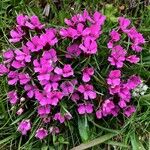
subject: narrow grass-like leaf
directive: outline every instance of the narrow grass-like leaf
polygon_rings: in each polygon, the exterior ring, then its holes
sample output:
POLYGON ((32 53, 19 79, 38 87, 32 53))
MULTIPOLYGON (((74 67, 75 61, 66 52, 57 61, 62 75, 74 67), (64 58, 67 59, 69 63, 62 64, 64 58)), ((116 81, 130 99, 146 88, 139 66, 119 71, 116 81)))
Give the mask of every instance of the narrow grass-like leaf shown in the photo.
POLYGON ((106 141, 117 135, 117 134, 110 133, 108 134, 107 134, 98 138, 95 139, 86 143, 84 143, 71 149, 72 150, 84 150, 88 148, 90 148, 94 146, 98 145, 105 142, 106 141))

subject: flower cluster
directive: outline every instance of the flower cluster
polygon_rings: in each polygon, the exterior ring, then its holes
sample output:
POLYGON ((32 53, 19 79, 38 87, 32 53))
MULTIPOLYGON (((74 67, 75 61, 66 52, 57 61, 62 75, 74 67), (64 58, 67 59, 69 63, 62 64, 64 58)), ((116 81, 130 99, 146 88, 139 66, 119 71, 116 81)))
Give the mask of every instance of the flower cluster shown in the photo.
MULTIPOLYGON (((65 122, 70 120, 75 117, 73 113, 75 110, 81 115, 96 113, 97 118, 101 118, 111 114, 116 117, 121 107, 124 111, 124 114, 129 117, 135 110, 134 106, 128 104, 132 97, 131 93, 141 82, 140 76, 132 75, 127 81, 122 79, 122 72, 118 69, 123 67, 125 61, 132 63, 137 63, 140 59, 135 55, 127 55, 127 51, 122 46, 114 43, 119 41, 121 37, 120 32, 126 33, 132 41, 131 47, 134 51, 139 52, 141 51, 141 46, 139 46, 145 42, 141 34, 136 31, 135 28, 129 28, 130 22, 128 19, 123 18, 119 18, 119 26, 118 31, 113 30, 110 34, 111 38, 108 46, 112 51, 108 60, 113 67, 114 65, 117 69, 110 71, 107 81, 109 94, 104 96, 106 97, 111 96, 102 103, 96 112, 97 107, 96 102, 97 95, 92 78, 95 72, 94 68, 87 64, 83 65, 80 70, 76 70, 76 64, 81 62, 76 62, 78 57, 82 58, 91 56, 97 52, 98 48, 97 40, 102 33, 102 26, 107 18, 97 11, 92 15, 85 10, 83 13, 75 15, 70 19, 65 19, 66 27, 60 29, 50 28, 46 28, 39 20, 37 16, 32 16, 30 17, 22 14, 17 16, 17 24, 15 28, 10 31, 10 37, 9 41, 17 47, 16 49, 9 49, 3 53, 3 62, 0 66, 0 76, 7 75, 8 85, 15 89, 9 91, 7 96, 10 103, 17 108, 16 113, 17 115, 21 115, 26 112, 26 108, 31 109, 36 109, 37 117, 39 117, 42 122, 36 132, 35 137, 41 140, 45 138, 49 134, 58 134, 61 130, 60 126, 65 122), (71 40, 71 44, 66 46, 66 51, 64 55, 59 51, 58 46, 62 40, 71 40), (72 106, 73 106, 77 107, 73 111, 72 106)), ((18 131, 22 133, 22 135, 26 135, 32 127, 32 117, 30 118, 25 118, 18 124, 18 131)))
POLYGON ((89 55, 92 54, 96 54, 98 46, 97 45, 96 39, 98 39, 102 32, 101 30, 102 26, 103 25, 106 18, 105 16, 98 12, 95 12, 93 16, 90 16, 88 12, 86 10, 82 13, 84 14, 78 14, 71 17, 73 18, 69 19, 65 19, 65 23, 69 26, 66 28, 64 28, 60 30, 60 35, 64 38, 70 38, 75 41, 74 43, 67 48, 68 54, 65 56, 68 58, 77 57, 82 53, 89 55))
POLYGON ((122 71, 121 69, 124 65, 125 61, 135 64, 139 62, 140 58, 134 54, 130 55, 129 56, 131 50, 138 52, 139 52, 143 49, 139 46, 145 43, 145 41, 142 35, 135 28, 131 27, 129 27, 131 23, 130 20, 123 17, 120 17, 118 21, 119 23, 119 27, 115 30, 113 29, 110 33, 111 40, 108 43, 108 48, 112 49, 111 50, 111 53, 109 57, 108 56, 108 60, 113 67, 116 68, 110 71, 107 79, 107 83, 109 88, 109 93, 111 96, 110 98, 104 101, 101 108, 97 111, 96 116, 97 114, 97 118, 102 118, 102 116, 112 115, 115 116, 118 114, 119 110, 123 109, 123 113, 128 117, 134 112, 135 112, 135 107, 132 105, 130 103, 132 96, 132 92, 136 87, 140 85, 142 81, 141 80, 139 76, 134 75, 130 76, 128 80, 127 81, 122 79, 122 71), (127 50, 122 46, 119 43, 121 39, 121 34, 125 33, 131 41, 130 49, 127 50))

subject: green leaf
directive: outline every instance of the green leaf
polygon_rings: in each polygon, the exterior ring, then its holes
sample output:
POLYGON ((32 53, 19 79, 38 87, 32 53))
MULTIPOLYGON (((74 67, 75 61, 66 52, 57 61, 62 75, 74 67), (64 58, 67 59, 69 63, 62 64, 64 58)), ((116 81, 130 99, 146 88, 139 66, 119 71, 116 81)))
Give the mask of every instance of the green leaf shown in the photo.
POLYGON ((78 118, 78 128, 81 139, 83 142, 87 141, 89 138, 89 128, 86 116, 84 117, 78 118))
POLYGON ((134 133, 132 134, 131 134, 130 138, 131 140, 132 150, 139 150, 139 145, 136 139, 135 133, 134 133))
POLYGON ((100 137, 86 143, 84 143, 71 149, 72 150, 84 150, 91 147, 98 145, 105 142, 106 141, 117 135, 118 134, 114 134, 110 133, 111 134, 107 134, 105 135, 100 137))
POLYGON ((123 143, 114 141, 108 141, 104 143, 115 146, 122 147, 129 148, 129 146, 123 143))
POLYGON ((18 137, 16 136, 18 135, 12 135, 2 140, 0 140, 0 145, 4 144, 5 143, 10 142, 10 140, 12 140, 18 137))

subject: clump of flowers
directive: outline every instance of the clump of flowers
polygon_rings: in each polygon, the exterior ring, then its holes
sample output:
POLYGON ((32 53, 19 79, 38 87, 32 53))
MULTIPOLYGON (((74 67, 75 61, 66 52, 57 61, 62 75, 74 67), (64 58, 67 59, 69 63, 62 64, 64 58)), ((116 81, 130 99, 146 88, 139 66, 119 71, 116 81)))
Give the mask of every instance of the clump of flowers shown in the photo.
POLYGON ((102 105, 99 109, 96 114, 97 118, 101 118, 104 116, 111 115, 115 116, 118 114, 119 110, 123 109, 123 113, 128 117, 132 115, 132 113, 136 111, 135 106, 134 107, 131 103, 132 95, 132 90, 134 90, 133 94, 134 93, 135 93, 137 87, 141 85, 142 81, 140 77, 136 75, 133 75, 125 79, 123 79, 122 74, 123 74, 121 68, 123 68, 125 63, 128 62, 132 64, 134 64, 138 63, 140 59, 136 54, 131 54, 133 53, 132 51, 139 53, 142 49, 141 45, 145 43, 145 39, 143 38, 142 34, 137 31, 135 27, 131 27, 131 21, 128 19, 123 17, 119 17, 118 21, 119 25, 117 29, 113 29, 110 33, 111 38, 107 45, 110 50, 111 48, 111 53, 109 57, 108 58, 108 62, 109 60, 111 66, 113 66, 112 70, 109 73, 107 80, 107 82, 109 90, 110 98, 104 101, 102 105), (124 49, 128 46, 124 47, 125 46, 120 44, 122 34, 125 34, 127 37, 131 42, 128 49, 124 49))
MULTIPOLYGON (((108 78, 106 79, 108 86, 108 95, 104 95, 106 100, 101 103, 97 110, 97 99, 98 93, 95 89, 92 77, 93 77, 96 69, 88 64, 80 65, 80 59, 89 58, 98 52, 98 46, 97 39, 102 35, 102 27, 105 21, 106 17, 97 11, 92 15, 85 10, 83 13, 72 16, 71 19, 65 19, 66 27, 60 29, 50 28, 46 28, 39 20, 37 16, 27 16, 22 14, 17 16, 17 24, 15 28, 10 31, 10 37, 9 41, 17 47, 16 49, 9 49, 3 53, 3 62, 0 66, 0 76, 5 74, 8 80, 8 84, 11 90, 8 93, 8 99, 11 104, 17 108, 16 115, 22 115, 27 111, 26 108, 36 110, 37 117, 41 119, 42 123, 35 133, 35 137, 41 140, 45 138, 50 134, 58 134, 61 130, 61 125, 74 118, 74 113, 75 111, 80 115, 96 114, 98 119, 110 115, 117 116, 122 108, 124 114, 129 117, 135 111, 135 107, 130 103, 132 98, 132 90, 141 84, 141 79, 138 75, 133 75, 128 78, 123 79, 121 69, 124 65, 125 62, 136 64, 140 60, 139 57, 134 54, 130 54, 124 47, 119 44, 119 40, 121 39, 121 33, 125 33, 132 40, 131 49, 135 52, 140 52, 142 49, 141 44, 144 44, 145 41, 142 35, 133 27, 129 28, 130 24, 130 20, 122 17, 119 18, 119 26, 117 30, 112 30, 110 34, 111 39, 108 43, 108 48, 111 48, 111 53, 108 59, 113 68, 109 73, 108 78), (69 45, 65 44, 65 49, 63 55, 59 47, 64 40, 71 41, 69 45), (77 68, 78 63, 81 67, 77 68), (71 108, 72 105, 76 107, 71 108)), ((33 118, 31 115, 30 118, 25 118, 18 124, 18 131, 25 135, 29 132, 32 127, 32 122, 33 118)))

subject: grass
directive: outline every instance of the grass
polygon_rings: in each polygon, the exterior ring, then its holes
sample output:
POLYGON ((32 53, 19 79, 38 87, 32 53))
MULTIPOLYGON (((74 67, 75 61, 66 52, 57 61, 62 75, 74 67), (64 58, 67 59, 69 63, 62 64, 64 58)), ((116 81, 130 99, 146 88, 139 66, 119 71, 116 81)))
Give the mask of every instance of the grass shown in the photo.
MULTIPOLYGON (((29 137, 23 137, 16 131, 17 127, 16 123, 20 121, 24 117, 29 115, 35 112, 30 111, 19 118, 15 116, 13 112, 15 108, 10 108, 7 102, 6 96, 8 89, 6 79, 1 77, 0 80, 0 149, 5 150, 40 150, 51 150, 56 149, 61 150, 65 150, 73 148, 72 150, 80 150, 90 148, 93 150, 99 150, 104 149, 108 150, 112 149, 117 150, 146 150, 150 149, 150 132, 150 91, 149 89, 145 95, 134 100, 137 106, 137 111, 132 117, 128 118, 120 116, 116 118, 111 117, 95 121, 91 116, 84 117, 79 121, 67 122, 68 129, 64 130, 65 131, 58 136, 48 137, 47 141, 40 142, 35 139, 33 134, 40 123, 38 119, 35 119, 33 124, 34 128, 29 137), (88 142, 81 144, 84 141, 88 142)), ((109 0, 89 0, 85 1, 79 0, 62 0, 64 1, 56 0, 52 1, 52 0, 2 0, 0 3, 0 53, 10 47, 12 47, 8 41, 9 31, 14 25, 16 15, 21 12, 27 14, 36 14, 42 22, 47 22, 47 26, 59 28, 64 25, 64 18, 71 16, 71 15, 86 9, 90 11, 98 10, 105 14, 108 20, 105 24, 102 37, 99 41, 99 47, 104 50, 99 52, 93 59, 93 63, 91 65, 97 66, 96 73, 94 80, 96 86, 99 92, 103 93, 103 84, 105 85, 104 77, 105 77, 109 67, 98 67, 102 64, 108 65, 105 60, 108 50, 106 46, 107 36, 111 28, 117 25, 116 21, 118 16, 123 15, 131 19, 133 23, 144 36, 146 39, 146 43, 143 51, 141 54, 141 62, 135 66, 127 66, 125 70, 127 74, 131 74, 135 73, 140 75, 144 80, 146 84, 150 87, 150 15, 150 6, 146 5, 147 3, 141 0, 135 0, 137 3, 132 3, 125 0, 111 0, 111 4, 109 0)))

